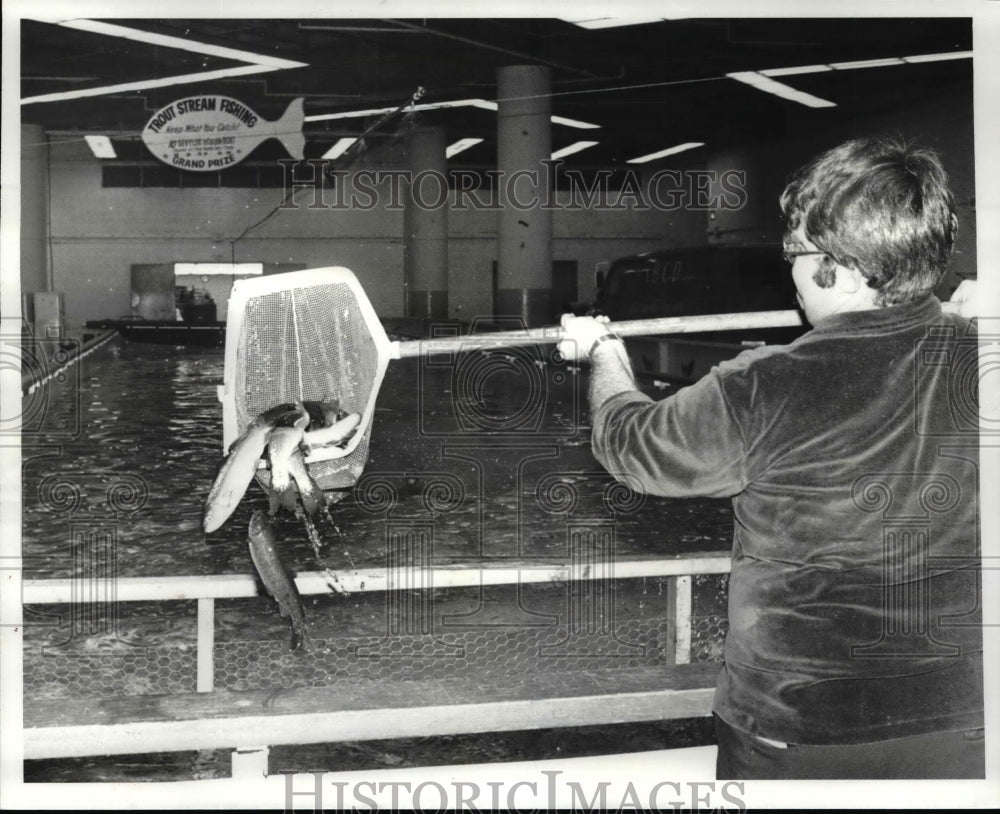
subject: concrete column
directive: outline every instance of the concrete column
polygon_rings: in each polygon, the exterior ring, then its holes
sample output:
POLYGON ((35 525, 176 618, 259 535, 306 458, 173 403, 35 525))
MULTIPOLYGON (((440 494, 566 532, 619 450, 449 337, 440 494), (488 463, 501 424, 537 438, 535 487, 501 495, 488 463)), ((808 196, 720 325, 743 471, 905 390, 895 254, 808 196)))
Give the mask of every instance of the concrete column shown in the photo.
POLYGON ((410 134, 408 149, 408 168, 411 174, 404 206, 404 274, 406 315, 420 319, 443 320, 448 318, 448 208, 450 199, 447 182, 446 135, 442 127, 418 127, 410 134))
POLYGON ((20 167, 21 181, 20 281, 22 294, 52 290, 49 268, 48 243, 49 184, 48 177, 48 147, 43 127, 36 125, 21 125, 21 163, 20 167))
POLYGON ((553 318, 551 300, 552 272, 552 210, 546 207, 550 196, 549 168, 541 162, 551 157, 551 127, 550 78, 548 68, 529 65, 504 67, 498 71, 498 168, 500 175, 498 241, 498 290, 494 309, 499 316, 519 316, 528 327, 552 323, 553 318))

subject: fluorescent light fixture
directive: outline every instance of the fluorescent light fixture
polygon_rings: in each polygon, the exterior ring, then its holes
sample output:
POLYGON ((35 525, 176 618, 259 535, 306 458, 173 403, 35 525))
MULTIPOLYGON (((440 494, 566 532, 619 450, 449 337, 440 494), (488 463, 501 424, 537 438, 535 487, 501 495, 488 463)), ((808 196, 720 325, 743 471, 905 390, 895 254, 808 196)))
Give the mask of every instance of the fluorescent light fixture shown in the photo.
MULTIPOLYGON (((457 100, 409 105, 404 108, 410 112, 471 107, 496 112, 499 108, 498 102, 481 99, 461 99, 457 100)), ((364 109, 306 116, 304 120, 308 122, 353 118, 362 118, 383 115, 397 110, 398 106, 364 109)), ((557 116, 552 116, 551 121, 556 124, 560 124, 581 129, 600 129, 600 125, 594 124, 557 116)))
POLYGON ((600 129, 601 125, 589 123, 564 117, 552 115, 551 118, 552 123, 582 129, 600 129))
POLYGON ((52 93, 23 98, 21 104, 27 104, 69 100, 118 93, 156 88, 188 83, 213 80, 273 71, 275 68, 255 66, 250 66, 169 77, 153 80, 147 80, 72 91, 52 93))
POLYGON ((618 27, 652 23, 661 22, 667 19, 662 17, 634 18, 616 18, 612 17, 590 18, 572 18, 562 17, 561 19, 572 24, 588 29, 598 29, 618 27))
POLYGON ((906 63, 919 63, 971 58, 974 53, 970 51, 920 55, 898 58, 887 58, 836 63, 799 66, 761 70, 757 72, 762 75, 772 77, 806 74, 839 70, 900 65, 906 63))
POLYGON ((560 149, 552 153, 551 158, 553 160, 565 157, 585 150, 600 143, 596 141, 578 141, 568 146, 560 149))
POLYGON ((189 51, 204 55, 247 62, 278 69, 283 68, 304 67, 306 63, 277 58, 252 52, 200 43, 182 38, 150 32, 95 20, 81 19, 73 19, 58 22, 61 26, 169 48, 189 51))
POLYGON ((835 107, 836 103, 828 101, 807 93, 795 89, 767 77, 757 72, 749 71, 725 74, 729 77, 785 99, 796 102, 812 108, 835 107))
POLYGON ((107 136, 99 135, 85 135, 84 138, 96 158, 117 158, 116 153, 110 140, 107 136))
POLYGON ((340 156, 358 140, 354 137, 342 137, 325 153, 321 157, 324 159, 334 159, 340 156))
MULTIPOLYGON (((473 107, 493 111, 498 110, 498 103, 480 99, 464 99, 444 102, 415 104, 406 106, 406 110, 414 112, 439 109, 473 107)), ((375 108, 306 116, 304 120, 308 122, 352 118, 358 118, 382 115, 395 111, 399 106, 392 106, 388 107, 375 108)))
POLYGON ((258 276, 263 274, 263 264, 258 262, 240 263, 187 263, 179 262, 174 264, 175 276, 188 275, 208 276, 213 275, 240 276, 258 276))
POLYGON ((902 58, 904 62, 911 63, 917 63, 941 61, 969 58, 973 56, 973 51, 962 51, 960 52, 952 52, 911 56, 902 58))
POLYGON ((854 61, 830 63, 830 67, 837 70, 866 68, 892 66, 905 64, 901 58, 884 58, 882 59, 877 59, 854 61))
POLYGON ((704 146, 704 142, 687 142, 656 152, 628 160, 626 163, 635 164, 646 163, 661 158, 678 153, 699 147, 704 146))
POLYGON ((230 48, 225 48, 99 21, 84 19, 73 19, 60 21, 40 20, 75 29, 157 46, 182 50, 219 58, 237 60, 248 64, 230 68, 179 75, 47 94, 23 98, 21 104, 27 104, 60 101, 148 89, 255 74, 290 68, 303 67, 308 64, 230 48))
POLYGON ((760 74, 771 77, 827 72, 833 70, 829 65, 806 65, 808 66, 789 67, 785 68, 769 69, 759 71, 760 74))
POLYGON ((464 138, 453 143, 446 148, 445 154, 446 158, 450 158, 482 142, 482 138, 464 138))

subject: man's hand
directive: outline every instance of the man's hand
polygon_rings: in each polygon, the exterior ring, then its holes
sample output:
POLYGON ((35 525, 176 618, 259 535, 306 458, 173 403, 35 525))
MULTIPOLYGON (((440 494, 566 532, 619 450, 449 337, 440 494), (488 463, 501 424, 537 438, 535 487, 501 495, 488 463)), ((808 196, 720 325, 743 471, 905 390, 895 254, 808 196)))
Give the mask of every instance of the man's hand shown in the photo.
POLYGON ((561 318, 561 324, 566 334, 565 338, 557 345, 557 350, 566 360, 579 362, 588 360, 590 350, 600 338, 611 333, 608 328, 609 318, 603 317, 575 316, 571 314, 564 314, 561 318))
POLYGON ((965 279, 958 286, 950 298, 950 303, 958 303, 958 311, 961 316, 971 319, 975 317, 982 316, 981 311, 981 303, 977 296, 977 280, 965 279))

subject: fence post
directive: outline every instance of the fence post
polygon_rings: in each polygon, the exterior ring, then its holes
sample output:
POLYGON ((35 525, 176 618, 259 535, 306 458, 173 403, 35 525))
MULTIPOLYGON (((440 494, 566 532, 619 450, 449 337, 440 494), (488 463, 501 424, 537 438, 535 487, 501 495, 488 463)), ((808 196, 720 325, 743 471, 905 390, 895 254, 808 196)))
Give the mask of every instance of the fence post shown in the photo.
POLYGON ((201 692, 212 692, 214 688, 214 598, 199 598, 197 614, 197 676, 196 691, 201 692))
POLYGON ((688 575, 680 575, 675 578, 675 611, 674 615, 675 633, 674 641, 675 645, 674 660, 676 664, 689 664, 691 659, 691 627, 692 605, 692 577, 688 575))

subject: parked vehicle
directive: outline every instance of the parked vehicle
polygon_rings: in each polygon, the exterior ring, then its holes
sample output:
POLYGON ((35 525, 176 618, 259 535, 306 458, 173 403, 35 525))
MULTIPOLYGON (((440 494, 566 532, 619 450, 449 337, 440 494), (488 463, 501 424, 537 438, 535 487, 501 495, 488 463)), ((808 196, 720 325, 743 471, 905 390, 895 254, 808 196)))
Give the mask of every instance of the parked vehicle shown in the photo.
MULTIPOLYGON (((781 246, 776 244, 712 245, 656 251, 617 259, 598 277, 593 312, 606 315, 614 321, 660 317, 792 309, 796 307, 795 290, 789 267, 783 259, 781 246)), ((628 347, 637 373, 689 381, 699 378, 714 364, 733 356, 750 346, 789 342, 806 329, 795 328, 678 335, 674 337, 654 337, 629 340, 628 347)))

